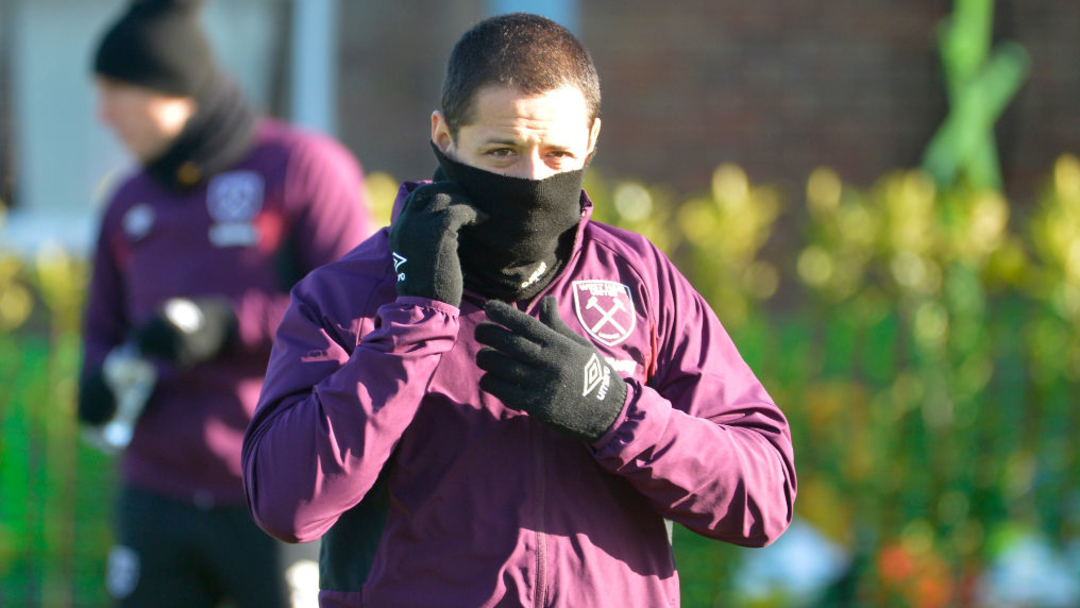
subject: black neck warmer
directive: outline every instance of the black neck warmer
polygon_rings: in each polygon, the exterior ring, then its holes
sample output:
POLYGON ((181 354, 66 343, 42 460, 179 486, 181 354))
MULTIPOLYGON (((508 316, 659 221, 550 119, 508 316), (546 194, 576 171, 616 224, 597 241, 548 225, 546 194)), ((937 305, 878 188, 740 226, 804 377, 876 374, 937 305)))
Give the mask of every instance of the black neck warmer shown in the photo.
POLYGON ((474 206, 488 215, 486 222, 464 229, 459 236, 459 251, 466 288, 488 297, 510 302, 531 299, 550 283, 570 257, 582 211, 581 199, 584 169, 559 173, 542 180, 534 180, 504 176, 460 163, 447 157, 432 144, 444 177, 461 185, 474 206))
POLYGON ((153 179, 168 188, 175 190, 186 190, 217 173, 229 168, 241 159, 250 148, 255 121, 255 115, 245 102, 238 86, 231 80, 220 74, 213 78, 202 94, 197 96, 198 109, 166 151, 159 157, 145 165, 145 169, 153 179))

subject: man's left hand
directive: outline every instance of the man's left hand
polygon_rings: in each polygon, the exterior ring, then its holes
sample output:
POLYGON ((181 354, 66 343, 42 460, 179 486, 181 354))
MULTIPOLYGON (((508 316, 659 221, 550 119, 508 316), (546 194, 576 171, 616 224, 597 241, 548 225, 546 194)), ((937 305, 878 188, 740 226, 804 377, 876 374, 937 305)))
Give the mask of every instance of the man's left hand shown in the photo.
POLYGON ((480 379, 481 389, 502 400, 507 406, 527 413, 565 435, 591 443, 603 436, 619 416, 625 401, 627 390, 625 381, 612 371, 598 351, 589 341, 572 331, 560 317, 556 300, 548 295, 541 302, 538 320, 503 302, 491 299, 485 307, 489 321, 478 324, 475 335, 477 341, 487 346, 477 354, 477 365, 486 372, 480 379))

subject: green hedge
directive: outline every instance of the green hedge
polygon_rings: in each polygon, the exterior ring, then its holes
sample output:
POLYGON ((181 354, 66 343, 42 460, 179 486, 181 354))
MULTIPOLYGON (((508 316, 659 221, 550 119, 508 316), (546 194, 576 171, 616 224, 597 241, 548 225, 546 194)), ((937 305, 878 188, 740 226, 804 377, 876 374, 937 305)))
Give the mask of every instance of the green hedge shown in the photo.
MULTIPOLYGON (((944 607, 971 605, 971 582, 1019 530, 1035 530, 1062 545, 1078 535, 1078 417, 1074 394, 1080 378, 1080 160, 1063 155, 1048 177, 1045 193, 1020 216, 997 192, 938 191, 921 172, 895 172, 865 190, 849 186, 827 168, 814 171, 801 194, 754 183, 735 165, 717 168, 710 192, 679 198, 665 186, 606 179, 591 170, 587 187, 597 206, 596 218, 644 233, 666 251, 711 303, 751 365, 791 420, 799 474, 797 514, 854 555, 852 571, 831 590, 823 605, 944 607)), ((87 273, 85 263, 52 249, 29 263, 0 253, 0 574, 0 604, 7 606, 105 606, 101 575, 110 537, 108 521, 113 479, 110 460, 80 446, 72 412, 79 355, 78 320, 87 273)), ((687 606, 789 605, 788 598, 739 598, 732 573, 746 550, 714 543, 677 528, 675 546, 687 606)), ((396 183, 378 173, 368 180, 380 217, 387 218, 396 183)))
MULTIPOLYGON (((937 191, 926 175, 915 171, 891 173, 866 190, 849 187, 827 168, 810 175, 800 205, 787 202, 777 188, 752 184, 738 167, 724 165, 715 172, 711 192, 673 206, 669 193, 635 184, 593 185, 599 218, 643 232, 663 246, 715 308, 753 368, 791 419, 800 484, 796 513, 854 553, 854 571, 832 591, 836 605, 925 606, 972 605, 972 582, 1019 531, 1037 531, 1061 546, 1079 536, 1080 469, 1075 438, 1080 430, 1075 395, 1080 377, 1080 161, 1068 154, 1057 161, 1043 194, 1022 218, 997 192, 937 191)), ((696 568, 683 577, 691 606, 732 605, 730 571, 714 573, 696 568)), ((711 554, 730 564, 730 552, 685 534, 675 551, 711 554)))

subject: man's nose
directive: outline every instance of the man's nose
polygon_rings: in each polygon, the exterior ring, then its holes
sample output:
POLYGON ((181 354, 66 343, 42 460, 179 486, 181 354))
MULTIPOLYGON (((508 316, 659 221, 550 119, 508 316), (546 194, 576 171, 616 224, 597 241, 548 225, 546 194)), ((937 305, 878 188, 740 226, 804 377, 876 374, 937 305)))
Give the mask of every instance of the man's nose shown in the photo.
POLYGON ((547 165, 538 151, 534 151, 524 156, 523 157, 519 167, 518 177, 534 180, 541 180, 554 174, 556 171, 547 165))

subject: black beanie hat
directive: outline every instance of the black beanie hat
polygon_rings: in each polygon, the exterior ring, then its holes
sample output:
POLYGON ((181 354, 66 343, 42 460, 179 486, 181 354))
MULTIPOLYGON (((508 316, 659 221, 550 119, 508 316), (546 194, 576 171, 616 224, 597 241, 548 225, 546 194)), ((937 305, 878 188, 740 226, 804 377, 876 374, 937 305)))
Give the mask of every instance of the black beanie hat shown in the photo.
POLYGON ((97 74, 169 94, 197 97, 211 80, 216 70, 212 48, 199 23, 199 9, 204 0, 134 0, 125 13, 111 26, 102 39, 95 57, 93 69, 97 74))

